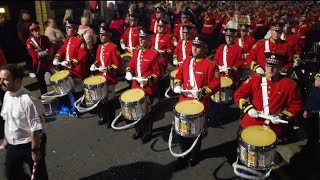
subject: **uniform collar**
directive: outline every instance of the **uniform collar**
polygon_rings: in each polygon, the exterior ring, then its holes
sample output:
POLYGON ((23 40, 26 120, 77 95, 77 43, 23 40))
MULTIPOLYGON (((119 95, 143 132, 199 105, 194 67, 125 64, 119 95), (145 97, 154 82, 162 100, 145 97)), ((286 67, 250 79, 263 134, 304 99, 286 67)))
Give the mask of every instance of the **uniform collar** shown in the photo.
POLYGON ((23 91, 24 87, 22 86, 21 85, 20 89, 15 92, 10 92, 9 90, 9 95, 13 97, 16 97, 21 95, 23 91))
POLYGON ((105 43, 102 44, 105 46, 109 44, 111 42, 109 41, 105 43))
POLYGON ((204 55, 203 57, 199 58, 195 58, 195 62, 199 62, 203 60, 205 57, 204 55))
POLYGON ((270 38, 268 39, 273 43, 278 43, 282 40, 280 39, 279 38, 276 42, 274 39, 270 38))
POLYGON ((266 75, 267 76, 265 76, 268 81, 275 82, 281 79, 281 78, 282 77, 280 73, 279 75, 273 78, 270 77, 266 75))

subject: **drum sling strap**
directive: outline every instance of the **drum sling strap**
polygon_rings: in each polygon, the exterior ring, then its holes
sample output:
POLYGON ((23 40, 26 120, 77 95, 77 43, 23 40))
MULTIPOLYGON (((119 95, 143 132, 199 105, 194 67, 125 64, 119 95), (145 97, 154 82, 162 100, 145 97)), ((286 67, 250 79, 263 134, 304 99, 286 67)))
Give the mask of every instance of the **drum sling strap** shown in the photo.
POLYGON ((186 42, 184 39, 182 42, 182 60, 184 61, 186 58, 186 42))
POLYGON ((69 51, 70 43, 72 39, 72 37, 71 37, 68 42, 67 44, 66 51, 66 60, 69 61, 70 59, 69 55, 69 51))
POLYGON ((268 52, 270 52, 270 45, 269 40, 265 40, 265 53, 268 52))
POLYGON ((132 48, 132 27, 130 27, 129 34, 128 42, 129 48, 132 48))
POLYGON ((156 34, 155 43, 155 49, 158 50, 159 49, 158 45, 159 41, 159 33, 156 34))
MULTIPOLYGON (((102 43, 100 53, 100 61, 102 66, 105 67, 104 59, 104 55, 103 57, 104 53, 105 47, 102 43)), ((106 75, 106 73, 102 73, 104 74, 105 77, 106 75)))
MULTIPOLYGON (((189 69, 189 75, 190 85, 192 88, 192 90, 198 90, 198 88, 195 77, 194 68, 194 64, 195 58, 193 58, 190 60, 189 69)), ((197 94, 195 94, 191 92, 187 92, 186 96, 196 98, 194 99, 198 99, 197 94)))
POLYGON ((268 97, 269 99, 268 94, 267 85, 267 81, 266 77, 262 77, 262 80, 261 85, 262 89, 263 105, 263 114, 268 116, 269 114, 269 106, 268 97))
MULTIPOLYGON (((32 45, 36 48, 38 52, 41 52, 42 50, 38 43, 36 41, 32 36, 30 39, 32 41, 32 45)), ((36 75, 39 71, 41 62, 39 58, 37 69, 35 73, 36 75)), ((41 45, 41 38, 39 38, 40 43, 41 45)))
POLYGON ((243 48, 243 43, 242 38, 239 38, 238 41, 238 45, 243 48))
POLYGON ((228 67, 227 60, 227 48, 228 48, 226 44, 223 49, 223 68, 227 68, 228 67))
POLYGON ((182 26, 181 26, 179 31, 180 39, 183 39, 182 28, 182 26))

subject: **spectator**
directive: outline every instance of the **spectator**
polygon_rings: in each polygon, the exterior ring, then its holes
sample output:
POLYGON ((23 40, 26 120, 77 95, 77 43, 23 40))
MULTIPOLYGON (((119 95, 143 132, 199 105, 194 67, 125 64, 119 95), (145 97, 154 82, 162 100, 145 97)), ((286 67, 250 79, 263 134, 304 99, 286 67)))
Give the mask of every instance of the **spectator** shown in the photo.
POLYGON ((107 5, 107 7, 105 11, 105 22, 108 27, 109 25, 112 20, 113 15, 115 10, 114 4, 113 2, 109 2, 107 5))
POLYGON ((91 10, 91 19, 90 28, 92 28, 94 30, 95 34, 99 34, 99 28, 100 24, 104 21, 100 18, 99 11, 95 9, 96 10, 91 10))
POLYGON ((46 23, 47 26, 45 30, 45 36, 47 36, 52 43, 54 47, 54 54, 58 51, 64 42, 65 38, 64 34, 57 28, 56 22, 53 18, 49 18, 46 23))

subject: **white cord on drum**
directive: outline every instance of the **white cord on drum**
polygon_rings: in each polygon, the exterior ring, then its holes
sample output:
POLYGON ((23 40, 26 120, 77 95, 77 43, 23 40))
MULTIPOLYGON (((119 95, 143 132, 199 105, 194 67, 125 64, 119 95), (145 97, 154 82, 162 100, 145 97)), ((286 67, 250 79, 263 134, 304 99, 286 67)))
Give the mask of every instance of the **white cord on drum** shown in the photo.
POLYGON ((76 108, 80 113, 84 113, 92 110, 98 105, 100 101, 99 101, 92 106, 87 108, 81 107, 80 105, 83 101, 85 97, 85 95, 84 95, 76 101, 75 100, 74 105, 76 108))
POLYGON ((169 86, 166 91, 165 93, 165 97, 168 98, 172 97, 168 95, 169 90, 170 92, 171 87, 169 86))
POLYGON ((50 91, 46 93, 42 95, 41 94, 41 98, 46 98, 57 97, 61 97, 66 95, 69 93, 66 93, 58 95, 54 95, 55 92, 54 91, 50 91))
POLYGON ((182 157, 186 155, 191 152, 197 143, 199 138, 200 138, 201 134, 201 133, 199 134, 189 149, 182 153, 178 154, 173 152, 172 149, 172 139, 173 127, 172 125, 171 131, 169 137, 168 143, 169 149, 172 155, 176 157, 182 157))
POLYGON ((126 125, 121 127, 116 127, 115 124, 122 114, 122 110, 117 117, 112 121, 111 126, 114 130, 124 130, 132 127, 139 122, 142 118, 140 118, 132 123, 126 125))
POLYGON ((237 161, 232 164, 232 165, 234 169, 234 173, 238 176, 246 179, 253 180, 259 180, 264 179, 270 176, 270 174, 272 170, 272 168, 270 168, 270 170, 264 174, 262 173, 245 166, 238 164, 238 158, 237 156, 237 161), (252 174, 254 175, 248 175, 238 171, 238 169, 246 171, 252 174))

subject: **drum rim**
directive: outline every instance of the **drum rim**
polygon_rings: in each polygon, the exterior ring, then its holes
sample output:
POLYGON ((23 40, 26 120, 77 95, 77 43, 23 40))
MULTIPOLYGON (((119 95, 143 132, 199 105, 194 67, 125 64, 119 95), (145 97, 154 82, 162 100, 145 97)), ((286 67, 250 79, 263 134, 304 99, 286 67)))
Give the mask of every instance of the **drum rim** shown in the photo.
MULTIPOLYGON (((191 115, 187 115, 177 112, 175 108, 177 104, 178 104, 183 101, 179 101, 181 102, 177 102, 173 107, 173 111, 175 115, 178 114, 179 116, 180 118, 180 116, 185 117, 189 117, 193 118, 203 115, 201 114, 205 114, 205 110, 204 112, 205 109, 201 112, 197 114, 191 115)), ((200 101, 197 102, 202 103, 200 101)), ((192 101, 194 101, 193 99, 192 101)), ((196 99, 195 101, 197 101, 196 99)))
POLYGON ((121 94, 119 97, 120 104, 122 104, 127 107, 134 105, 141 104, 141 102, 145 102, 146 100, 146 96, 145 96, 141 98, 137 101, 131 102, 126 102, 121 99, 121 94))
MULTIPOLYGON (((241 136, 242 132, 247 128, 243 128, 239 133, 239 143, 243 145, 245 147, 256 150, 261 151, 265 151, 276 147, 276 144, 278 140, 277 135, 275 140, 272 144, 265 146, 255 146, 248 143, 244 141, 242 137, 241 136)), ((271 129, 268 126, 262 125, 263 127, 271 129)), ((259 126, 258 124, 257 126, 259 126)))
POLYGON ((92 85, 84 84, 84 88, 90 90, 98 88, 103 88, 104 86, 107 87, 107 83, 105 82, 101 83, 92 85))
POLYGON ((70 77, 70 71, 68 70, 62 70, 60 71, 59 71, 53 74, 52 75, 49 79, 50 82, 59 82, 65 79, 70 77), (63 71, 67 71, 68 72, 67 76, 58 80, 54 81, 51 80, 52 77, 57 73, 62 72, 63 71))
POLYGON ((69 78, 71 77, 70 74, 69 75, 61 79, 54 81, 49 80, 51 83, 58 84, 62 82, 69 81, 71 80, 69 78))

